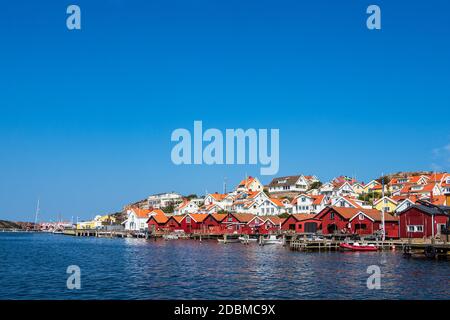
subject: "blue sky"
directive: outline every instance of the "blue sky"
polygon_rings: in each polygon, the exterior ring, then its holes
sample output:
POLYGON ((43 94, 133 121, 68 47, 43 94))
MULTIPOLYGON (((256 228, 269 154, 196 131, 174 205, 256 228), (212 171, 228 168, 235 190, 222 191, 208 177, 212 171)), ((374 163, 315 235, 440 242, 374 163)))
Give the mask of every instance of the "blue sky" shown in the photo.
MULTIPOLYGON (((68 219, 72 216, 89 219, 96 214, 118 210, 125 204, 162 191, 177 191, 185 194, 221 191, 224 176, 232 186, 246 175, 258 175, 260 166, 174 166, 170 159, 170 133, 177 128, 192 128, 194 120, 202 120, 205 128, 280 128, 280 175, 303 173, 317 175, 325 181, 343 173, 367 181, 385 171, 448 169, 450 154, 450 89, 449 1, 307 1, 285 0, 217 1, 211 0, 71 1, 7 1, 0 6, 0 219, 32 220, 37 199, 41 199, 42 219, 55 219, 58 214, 68 219), (376 3, 382 9, 382 31, 369 31, 365 26, 367 5, 376 3), (70 31, 65 27, 66 9, 69 4, 80 5, 82 13, 82 31, 70 31)), ((263 177, 266 184, 272 177, 263 177)))

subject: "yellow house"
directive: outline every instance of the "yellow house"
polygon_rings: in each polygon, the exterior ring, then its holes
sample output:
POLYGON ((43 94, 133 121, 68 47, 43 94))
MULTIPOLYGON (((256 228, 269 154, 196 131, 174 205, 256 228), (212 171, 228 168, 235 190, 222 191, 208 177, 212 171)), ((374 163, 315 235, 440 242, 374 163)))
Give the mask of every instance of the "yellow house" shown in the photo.
POLYGON ((386 212, 393 213, 395 210, 398 204, 397 201, 394 200, 386 196, 374 202, 373 207, 373 208, 378 210, 382 212, 384 208, 385 213, 386 212))
POLYGON ((77 223, 77 229, 95 229, 101 227, 102 225, 106 225, 115 224, 117 220, 115 216, 110 215, 106 215, 102 216, 98 215, 94 219, 89 221, 85 221, 77 223))
POLYGON ((365 184, 363 188, 363 192, 367 194, 367 193, 371 192, 373 188, 374 188, 382 185, 378 182, 374 180, 370 181, 369 183, 365 184))
POLYGON ((81 229, 95 229, 97 225, 97 221, 93 220, 89 221, 85 221, 77 223, 76 228, 76 229, 80 230, 81 229))
POLYGON ((359 183, 354 183, 352 186, 353 189, 355 193, 359 195, 364 193, 365 188, 364 187, 364 186, 359 183))

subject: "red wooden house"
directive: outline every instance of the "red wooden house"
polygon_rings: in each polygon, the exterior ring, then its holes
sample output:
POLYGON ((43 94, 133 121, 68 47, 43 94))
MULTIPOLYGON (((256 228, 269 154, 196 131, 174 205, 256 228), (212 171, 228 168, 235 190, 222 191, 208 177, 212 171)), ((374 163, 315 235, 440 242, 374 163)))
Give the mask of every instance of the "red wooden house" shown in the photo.
POLYGON ((250 234, 252 231, 248 224, 256 215, 244 213, 228 213, 225 219, 222 220, 223 230, 227 233, 231 233, 250 234))
POLYGON ((441 236, 443 232, 449 224, 449 217, 450 207, 442 206, 425 205, 421 204, 416 204, 411 206, 407 209, 399 213, 400 223, 400 238, 429 238, 435 236, 441 236))
POLYGON ((316 233, 320 229, 321 225, 321 220, 315 217, 317 215, 311 214, 292 214, 282 222, 281 229, 284 231, 289 231, 297 233, 316 233))
POLYGON ((272 234, 277 233, 282 230, 281 229, 282 223, 283 223, 285 219, 278 216, 263 216, 264 222, 263 228, 259 230, 260 234, 272 234))
POLYGON ((164 228, 164 229, 172 232, 176 230, 182 230, 181 224, 181 220, 182 220, 184 216, 182 215, 176 215, 178 216, 173 216, 169 217, 168 221, 165 223, 164 228))
POLYGON ((169 218, 162 210, 159 209, 151 211, 150 216, 147 221, 148 229, 149 231, 153 232, 157 231, 161 231, 165 229, 165 226, 169 219, 169 218))
MULTIPOLYGON (((315 218, 322 220, 322 234, 333 234, 337 233, 346 234, 370 235, 379 232, 381 226, 382 214, 380 211, 373 209, 338 207, 331 206, 327 207, 317 214, 315 218)), ((398 238, 399 236, 398 218, 388 213, 384 213, 386 238, 398 238)))
POLYGON ((183 218, 180 223, 181 224, 181 228, 183 229, 185 233, 189 233, 198 232, 202 230, 204 220, 205 220, 211 215, 207 214, 188 214, 183 217, 183 218))

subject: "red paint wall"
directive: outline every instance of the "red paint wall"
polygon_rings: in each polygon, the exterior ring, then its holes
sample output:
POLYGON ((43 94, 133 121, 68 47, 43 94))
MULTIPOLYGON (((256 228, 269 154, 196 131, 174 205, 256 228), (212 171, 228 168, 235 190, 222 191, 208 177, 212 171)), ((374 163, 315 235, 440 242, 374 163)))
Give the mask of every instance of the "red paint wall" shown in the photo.
MULTIPOLYGON (((400 213, 400 238, 421 238, 425 237, 427 238, 432 236, 432 217, 417 208, 410 208, 400 213), (423 232, 408 232, 407 227, 409 225, 423 225, 423 232)), ((446 224, 448 217, 441 215, 434 215, 434 234, 437 235, 438 233, 438 224, 446 224)))

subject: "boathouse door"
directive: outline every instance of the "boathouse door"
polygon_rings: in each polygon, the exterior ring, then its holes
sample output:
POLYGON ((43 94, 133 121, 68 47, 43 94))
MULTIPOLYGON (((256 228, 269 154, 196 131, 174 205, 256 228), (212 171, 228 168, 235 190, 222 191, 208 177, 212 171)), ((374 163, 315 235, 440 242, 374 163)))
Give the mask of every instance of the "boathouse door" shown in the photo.
POLYGON ((309 233, 316 233, 317 231, 317 224, 313 222, 307 222, 306 221, 305 226, 304 232, 309 233))

